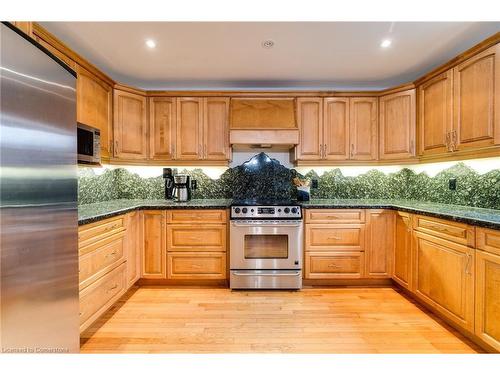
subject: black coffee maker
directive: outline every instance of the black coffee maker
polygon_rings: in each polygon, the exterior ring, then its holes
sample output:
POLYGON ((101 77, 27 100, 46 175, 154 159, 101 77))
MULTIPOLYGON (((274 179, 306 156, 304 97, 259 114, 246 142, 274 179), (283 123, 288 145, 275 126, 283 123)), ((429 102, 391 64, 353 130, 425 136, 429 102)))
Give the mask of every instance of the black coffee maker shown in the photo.
POLYGON ((165 199, 173 199, 174 179, 173 172, 171 168, 163 168, 163 177, 165 181, 165 199))

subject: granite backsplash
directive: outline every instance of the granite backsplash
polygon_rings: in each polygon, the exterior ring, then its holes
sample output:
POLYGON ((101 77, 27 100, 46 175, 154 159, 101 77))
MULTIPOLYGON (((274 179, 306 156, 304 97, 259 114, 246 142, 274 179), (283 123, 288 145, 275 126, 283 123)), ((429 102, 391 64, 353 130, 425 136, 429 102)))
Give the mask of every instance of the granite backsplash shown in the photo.
MULTIPOLYGON (((500 169, 496 169, 484 174, 479 173, 462 163, 458 163, 433 177, 404 168, 394 173, 384 173, 374 169, 357 176, 344 176, 339 168, 332 168, 319 177, 313 169, 304 176, 318 180, 318 189, 311 189, 311 198, 323 198, 354 199, 364 198, 379 199, 411 199, 421 201, 500 209, 500 169), (452 178, 456 179, 457 190, 449 190, 449 182, 452 178)), ((205 174, 202 169, 186 170, 179 169, 178 173, 187 173, 197 181, 197 189, 193 191, 193 199, 244 198, 268 198, 287 199, 296 197, 296 191, 291 182, 292 178, 299 175, 297 171, 282 166, 277 160, 269 158, 266 154, 260 153, 244 164, 233 168, 229 168, 217 179, 212 179, 205 174)), ((115 199, 162 199, 164 195, 164 182, 161 176, 148 178, 144 178, 123 168, 109 169, 98 175, 90 168, 79 168, 79 205, 115 199)))

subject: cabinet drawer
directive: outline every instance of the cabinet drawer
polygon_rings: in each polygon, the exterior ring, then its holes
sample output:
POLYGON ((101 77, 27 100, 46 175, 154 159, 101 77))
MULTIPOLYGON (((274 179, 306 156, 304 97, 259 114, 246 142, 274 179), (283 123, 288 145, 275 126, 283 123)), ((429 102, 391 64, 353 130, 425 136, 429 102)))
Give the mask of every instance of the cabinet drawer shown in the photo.
POLYGON ((122 231, 124 231, 124 216, 120 216, 104 220, 94 223, 89 224, 79 227, 78 236, 79 243, 79 247, 81 248, 85 247, 106 237, 122 231))
POLYGON ((365 224, 346 224, 332 225, 310 224, 306 226, 305 239, 306 251, 317 251, 321 250, 328 251, 334 250, 347 251, 360 251, 364 250, 365 238, 365 224))
POLYGON ((413 228, 420 232, 429 234, 464 245, 474 247, 474 227, 466 224, 445 220, 439 219, 418 215, 414 215, 414 219, 413 228))
POLYGON ((365 210, 361 209, 307 209, 305 213, 305 222, 308 223, 329 224, 330 223, 365 223, 365 210))
POLYGON ((226 225, 189 225, 171 224, 167 226, 167 251, 211 251, 226 252, 226 225))
POLYGON ((89 326, 103 313, 116 302, 125 291, 126 283, 126 264, 124 263, 119 266, 86 288, 80 291, 80 331, 84 330, 89 326))
POLYGON ((85 248, 86 254, 79 257, 79 271, 80 289, 84 288, 124 261, 124 246, 125 232, 121 232, 97 242, 85 248))
POLYGON ((363 277, 364 261, 364 252, 305 252, 305 279, 355 279, 363 277))
POLYGON ((476 228, 476 247, 481 250, 500 255, 500 231, 496 230, 489 229, 483 228, 476 228))
POLYGON ((168 279, 226 279, 226 253, 204 253, 182 252, 180 253, 168 253, 168 279))
POLYGON ((168 210, 167 213, 167 223, 175 223, 179 224, 188 223, 214 224, 219 223, 226 224, 226 210, 168 210))

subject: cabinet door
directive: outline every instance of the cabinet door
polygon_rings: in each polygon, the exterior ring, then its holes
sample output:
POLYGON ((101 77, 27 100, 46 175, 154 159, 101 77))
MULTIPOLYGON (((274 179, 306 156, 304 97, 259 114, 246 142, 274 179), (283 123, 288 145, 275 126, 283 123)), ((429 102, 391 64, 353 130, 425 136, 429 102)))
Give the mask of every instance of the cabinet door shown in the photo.
POLYGON ((379 151, 380 159, 397 159, 415 157, 415 151, 416 114, 415 105, 415 90, 413 89, 385 96, 380 98, 379 118, 379 151))
POLYGON ((378 109, 377 103, 378 99, 367 97, 365 98, 351 98, 350 101, 350 158, 354 160, 373 160, 377 159, 377 152, 378 148, 377 139, 377 115, 378 109))
POLYGON ((415 294, 442 314, 462 327, 472 332, 474 328, 474 249, 426 234, 414 230, 415 242, 415 294))
POLYGON ((321 98, 297 98, 297 111, 298 123, 300 134, 299 144, 296 148, 296 160, 318 160, 322 159, 322 146, 323 140, 322 133, 323 113, 322 108, 323 102, 321 98))
POLYGON ((500 143, 500 44, 497 44, 454 68, 454 94, 455 100, 454 105, 455 111, 453 141, 457 150, 489 146, 500 143))
POLYGON ((229 159, 229 148, 230 150, 229 139, 228 112, 229 106, 229 98, 204 98, 203 107, 204 118, 203 127, 203 157, 207 160, 220 160, 224 161, 229 159))
POLYGON ((452 129, 453 113, 453 109, 452 86, 453 82, 451 69, 450 70, 424 83, 418 88, 419 105, 419 149, 421 155, 439 154, 448 152, 447 138, 452 129))
POLYGON ((367 225, 366 246, 365 250, 366 256, 365 264, 366 268, 365 276, 369 278, 390 278, 392 271, 392 260, 394 244, 394 212, 391 210, 367 210, 367 225))
POLYGON ((345 160, 349 159, 349 98, 325 98, 323 104, 324 108, 323 121, 323 157, 328 160, 345 160))
POLYGON ((203 122, 202 106, 203 98, 177 98, 177 112, 176 151, 176 157, 180 160, 197 160, 202 158, 203 152, 202 148, 203 138, 202 140, 203 122))
POLYGON ((166 219, 164 211, 156 210, 147 210, 143 212, 144 228, 144 233, 143 266, 142 277, 150 279, 163 279, 167 277, 166 247, 166 230, 165 225, 166 219))
POLYGON ((492 347, 500 351, 500 256, 481 251, 476 251, 476 302, 475 325, 475 334, 492 347))
POLYGON ((111 137, 112 133, 112 87, 89 72, 80 66, 77 66, 77 121, 84 124, 100 129, 101 153, 102 158, 109 158, 112 154, 111 149, 112 145, 112 141, 111 137))
POLYGON ((176 98, 156 97, 151 97, 149 100, 149 129, 150 139, 149 158, 155 160, 175 160, 176 124, 176 98))
POLYGON ((393 263, 393 279, 399 284, 405 288, 411 290, 413 286, 412 279, 412 246, 411 223, 411 216, 407 213, 397 211, 395 219, 395 241, 393 263))
POLYGON ((125 244, 126 248, 127 270, 127 287, 131 287, 141 276, 141 262, 143 242, 143 228, 142 211, 136 211, 129 214, 126 219, 126 236, 125 244))
POLYGON ((126 159, 147 159, 147 143, 146 98, 143 96, 119 90, 114 90, 114 144, 115 142, 114 152, 116 157, 126 159))

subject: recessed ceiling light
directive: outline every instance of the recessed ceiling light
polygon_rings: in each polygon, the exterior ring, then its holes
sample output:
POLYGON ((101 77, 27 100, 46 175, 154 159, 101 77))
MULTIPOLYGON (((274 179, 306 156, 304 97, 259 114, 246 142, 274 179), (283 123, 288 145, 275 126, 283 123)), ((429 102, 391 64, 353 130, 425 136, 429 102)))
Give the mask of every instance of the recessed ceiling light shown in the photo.
POLYGON ((381 47, 383 48, 387 48, 391 46, 392 42, 390 39, 384 39, 380 44, 381 47))
POLYGON ((266 40, 262 42, 262 47, 268 49, 273 47, 274 45, 274 41, 272 40, 266 40))
POLYGON ((151 48, 152 49, 156 47, 156 43, 155 41, 151 39, 147 39, 145 43, 146 43, 147 47, 151 48))

